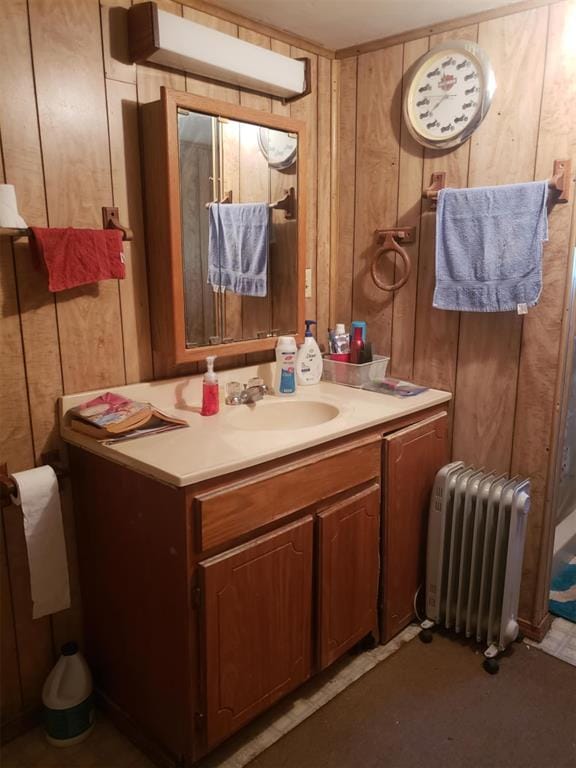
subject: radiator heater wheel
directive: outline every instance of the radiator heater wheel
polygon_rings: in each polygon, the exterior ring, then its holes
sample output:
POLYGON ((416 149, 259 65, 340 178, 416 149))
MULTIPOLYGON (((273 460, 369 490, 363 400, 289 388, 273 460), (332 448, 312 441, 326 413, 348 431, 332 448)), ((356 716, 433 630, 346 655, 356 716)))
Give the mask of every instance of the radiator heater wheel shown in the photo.
POLYGON ((494 658, 486 658, 483 662, 483 667, 485 671, 492 675, 498 674, 499 668, 499 662, 494 658))

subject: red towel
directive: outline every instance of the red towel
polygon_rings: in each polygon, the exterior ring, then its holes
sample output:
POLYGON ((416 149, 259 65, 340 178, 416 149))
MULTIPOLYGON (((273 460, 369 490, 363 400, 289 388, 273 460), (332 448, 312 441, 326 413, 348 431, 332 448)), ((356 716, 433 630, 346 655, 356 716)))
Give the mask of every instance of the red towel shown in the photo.
POLYGON ((50 292, 56 292, 108 279, 124 279, 125 273, 122 245, 122 234, 119 230, 107 229, 100 230, 65 228, 44 228, 32 227, 31 244, 39 259, 47 268, 50 292))

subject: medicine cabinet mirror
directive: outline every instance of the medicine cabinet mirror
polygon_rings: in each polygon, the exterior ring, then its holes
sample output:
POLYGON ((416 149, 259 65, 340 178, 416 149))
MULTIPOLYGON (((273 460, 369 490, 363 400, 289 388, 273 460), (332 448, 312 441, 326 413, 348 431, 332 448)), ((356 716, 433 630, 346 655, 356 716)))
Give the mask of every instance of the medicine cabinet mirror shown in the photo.
POLYGON ((155 369, 166 376, 185 363, 203 359, 207 354, 234 355, 273 349, 278 335, 300 335, 304 311, 305 217, 304 124, 286 117, 162 88, 161 100, 142 106, 150 293, 155 369))

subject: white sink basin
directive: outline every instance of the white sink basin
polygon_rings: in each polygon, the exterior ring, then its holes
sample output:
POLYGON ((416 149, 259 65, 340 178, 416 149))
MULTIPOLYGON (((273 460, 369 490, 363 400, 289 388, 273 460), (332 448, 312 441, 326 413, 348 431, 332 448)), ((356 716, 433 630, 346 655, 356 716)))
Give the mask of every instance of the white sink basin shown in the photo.
POLYGON ((277 402, 259 401, 251 405, 228 406, 227 422, 235 429, 259 431, 294 430, 318 425, 332 420, 340 414, 340 409, 333 404, 317 401, 289 401, 277 402))

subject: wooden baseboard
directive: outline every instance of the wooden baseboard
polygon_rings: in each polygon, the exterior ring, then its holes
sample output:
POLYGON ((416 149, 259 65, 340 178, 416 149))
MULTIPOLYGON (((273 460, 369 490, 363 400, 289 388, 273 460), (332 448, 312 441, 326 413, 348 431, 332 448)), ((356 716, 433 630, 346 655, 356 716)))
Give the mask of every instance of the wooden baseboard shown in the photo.
POLYGON ((528 638, 540 643, 548 631, 552 623, 553 617, 550 613, 547 613, 540 622, 539 624, 534 624, 525 619, 519 618, 518 622, 522 633, 528 638))
POLYGON ((35 707, 34 709, 21 713, 14 718, 0 725, 0 743, 3 744, 9 742, 40 724, 42 720, 42 707, 35 707))

